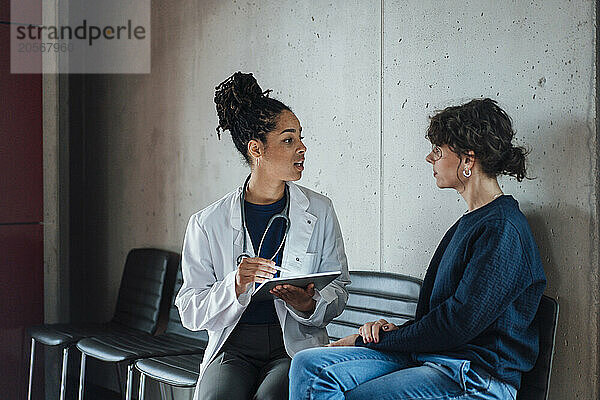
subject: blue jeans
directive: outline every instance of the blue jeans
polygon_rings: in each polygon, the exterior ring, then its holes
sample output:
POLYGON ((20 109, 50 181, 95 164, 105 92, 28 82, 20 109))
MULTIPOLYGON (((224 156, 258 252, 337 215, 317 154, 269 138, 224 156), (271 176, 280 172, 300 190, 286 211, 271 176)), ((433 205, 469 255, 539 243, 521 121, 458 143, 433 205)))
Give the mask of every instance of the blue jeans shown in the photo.
POLYGON ((389 353, 361 347, 334 347, 332 348, 315 348, 301 351, 293 357, 289 373, 290 383, 289 400, 302 400, 317 399, 321 400, 398 399, 427 399, 444 400, 449 399, 516 400, 516 388, 498 380, 478 367, 472 366, 470 361, 453 359, 446 356, 427 354, 389 353))

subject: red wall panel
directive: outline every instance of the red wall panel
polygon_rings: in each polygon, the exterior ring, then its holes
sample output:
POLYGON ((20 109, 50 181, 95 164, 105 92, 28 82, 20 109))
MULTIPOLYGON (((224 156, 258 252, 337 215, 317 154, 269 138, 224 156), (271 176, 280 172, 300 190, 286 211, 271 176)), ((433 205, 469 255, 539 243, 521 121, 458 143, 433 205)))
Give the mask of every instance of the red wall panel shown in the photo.
MULTIPOLYGON (((10 12, 10 0, 0 0, 0 79, 0 399, 24 398, 26 393, 28 341, 25 337, 25 327, 43 322, 43 285, 44 279, 43 256, 43 199, 42 134, 42 78, 40 74, 10 74, 10 67, 10 12)), ((36 379, 36 396, 43 396, 42 374, 38 373, 36 379)), ((38 24, 42 21, 26 21, 38 24)), ((41 62, 40 56, 35 62, 41 62)))
MULTIPOLYGON (((43 218, 42 120, 42 78, 40 74, 10 74, 10 26, 2 22, 0 26, 0 223, 40 222, 43 218)), ((9 21, 10 0, 0 0, 0 21, 9 21)), ((41 63, 41 55, 36 61, 41 63)))
MULTIPOLYGON (((0 225, 0 305, 0 386, 1 390, 0 397, 4 399, 18 399, 20 393, 24 395, 27 378, 26 370, 27 366, 27 349, 30 343, 26 340, 24 331, 25 327, 42 323, 43 319, 43 225, 0 225)), ((37 373, 38 380, 41 375, 37 373)))

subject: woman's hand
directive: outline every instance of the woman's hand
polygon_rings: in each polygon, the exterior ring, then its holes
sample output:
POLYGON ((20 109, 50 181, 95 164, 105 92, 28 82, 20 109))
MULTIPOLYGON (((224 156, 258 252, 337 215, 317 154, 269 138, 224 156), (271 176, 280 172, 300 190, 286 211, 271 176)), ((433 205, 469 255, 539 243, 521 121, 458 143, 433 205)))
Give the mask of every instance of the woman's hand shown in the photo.
POLYGON ((327 343, 326 347, 350 346, 354 346, 357 338, 357 337, 361 335, 356 334, 352 334, 352 335, 347 336, 336 341, 328 344, 327 343))
POLYGON ((248 285, 252 284, 255 282, 261 283, 273 277, 277 271, 273 266, 275 266, 275 262, 267 259, 256 257, 258 258, 243 258, 236 273, 235 290, 238 297, 248 289, 248 285))
POLYGON ((379 335, 380 329, 387 332, 390 331, 397 330, 399 327, 392 323, 388 323, 385 319, 380 319, 374 322, 369 322, 365 324, 359 328, 359 335, 363 337, 363 342, 366 343, 372 342, 377 343, 379 342, 379 335))
POLYGON ((313 282, 305 288, 302 288, 286 284, 276 286, 269 292, 280 298, 295 309, 302 312, 311 313, 315 310, 316 302, 312 297, 314 296, 315 292, 313 282))

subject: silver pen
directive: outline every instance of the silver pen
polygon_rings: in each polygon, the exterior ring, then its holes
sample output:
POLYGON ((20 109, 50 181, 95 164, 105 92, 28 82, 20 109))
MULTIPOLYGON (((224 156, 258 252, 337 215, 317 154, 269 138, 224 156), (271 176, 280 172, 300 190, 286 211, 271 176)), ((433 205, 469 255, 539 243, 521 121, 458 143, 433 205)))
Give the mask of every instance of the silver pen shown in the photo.
POLYGON ((287 272, 292 272, 292 271, 286 268, 279 266, 276 265, 272 267, 280 271, 287 272))

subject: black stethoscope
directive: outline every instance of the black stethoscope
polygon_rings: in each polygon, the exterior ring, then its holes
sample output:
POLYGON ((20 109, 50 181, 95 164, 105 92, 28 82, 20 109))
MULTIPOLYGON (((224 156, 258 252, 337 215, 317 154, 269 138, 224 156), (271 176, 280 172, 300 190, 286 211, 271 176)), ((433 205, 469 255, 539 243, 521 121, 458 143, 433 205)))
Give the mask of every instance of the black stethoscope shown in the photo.
MULTIPOLYGON (((257 254, 260 255, 263 242, 269 229, 274 221, 278 218, 283 218, 285 221, 285 230, 284 235, 280 244, 276 251, 270 259, 273 260, 281 250, 288 234, 290 226, 289 211, 290 199, 288 186, 285 183, 285 188, 286 204, 282 213, 275 214, 269 220, 261 239, 257 254)), ((242 254, 239 255, 237 259, 237 265, 239 266, 244 258, 250 258, 247 248, 247 230, 245 216, 245 195, 250 176, 250 174, 244 183, 241 194, 241 212, 243 240, 243 245, 242 254)))

